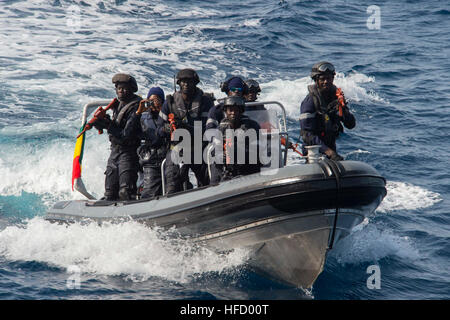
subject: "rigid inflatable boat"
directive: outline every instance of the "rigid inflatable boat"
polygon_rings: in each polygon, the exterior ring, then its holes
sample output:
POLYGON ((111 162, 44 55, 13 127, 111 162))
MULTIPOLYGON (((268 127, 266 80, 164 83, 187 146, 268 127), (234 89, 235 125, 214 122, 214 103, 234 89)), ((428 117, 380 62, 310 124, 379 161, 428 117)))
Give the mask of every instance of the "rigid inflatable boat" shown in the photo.
MULTIPOLYGON (((75 180, 74 187, 89 199, 57 202, 48 212, 45 218, 50 221, 60 223, 70 223, 84 221, 104 222, 134 220, 150 226, 158 226, 164 228, 175 228, 180 236, 220 252, 241 248, 246 248, 250 253, 249 265, 259 272, 275 281, 297 287, 310 288, 323 269, 327 254, 338 241, 350 233, 353 227, 359 224, 376 209, 386 194, 385 179, 370 165, 357 161, 332 161, 320 156, 317 147, 310 150, 304 164, 287 165, 287 147, 282 144, 281 136, 287 140, 285 108, 278 102, 246 103, 246 108, 264 105, 263 112, 271 111, 270 106, 278 110, 269 117, 273 127, 280 129, 276 139, 280 142, 280 159, 278 167, 266 167, 259 173, 235 178, 218 184, 161 196, 151 200, 114 201, 96 200, 86 189, 80 177, 75 180)), ((106 105, 108 100, 86 105, 83 114, 83 127, 90 108, 106 105)), ((261 113, 260 107, 245 113, 261 113)))

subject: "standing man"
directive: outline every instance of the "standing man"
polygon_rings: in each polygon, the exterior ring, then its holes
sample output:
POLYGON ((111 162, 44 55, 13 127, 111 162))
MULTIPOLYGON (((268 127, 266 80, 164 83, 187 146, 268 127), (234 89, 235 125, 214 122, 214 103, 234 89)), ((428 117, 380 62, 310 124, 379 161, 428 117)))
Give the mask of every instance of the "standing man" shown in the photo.
POLYGON ((143 188, 141 195, 141 199, 152 198, 162 194, 161 162, 165 159, 167 152, 167 141, 157 134, 157 122, 161 108, 165 100, 164 91, 159 87, 153 87, 148 91, 147 99, 140 102, 140 106, 138 112, 141 116, 142 142, 141 146, 138 148, 139 162, 143 169, 143 175, 144 179, 143 188))
POLYGON ((138 91, 138 87, 135 78, 127 74, 119 73, 113 76, 112 81, 115 87, 117 98, 112 106, 113 114, 111 119, 108 114, 97 120, 93 125, 98 129, 107 129, 111 146, 111 152, 107 163, 107 167, 105 173, 105 200, 113 201, 118 200, 129 200, 136 199, 136 184, 138 176, 139 164, 138 156, 136 151, 140 143, 140 115, 136 114, 141 98, 134 93, 138 91))
MULTIPOLYGON (((339 89, 333 84, 335 73, 335 68, 331 63, 323 61, 313 65, 311 73, 311 77, 315 83, 308 86, 308 94, 301 104, 300 111, 300 134, 305 146, 316 145, 320 145, 320 152, 324 154, 331 160, 340 161, 345 159, 336 152, 336 140, 343 129, 342 123, 346 128, 350 129, 354 128, 356 123, 355 118, 348 109, 347 104, 343 95, 339 89)), ((308 153, 304 147, 303 154, 308 153)))
POLYGON ((200 81, 198 74, 195 70, 188 68, 179 71, 176 77, 176 83, 180 86, 180 91, 176 92, 172 95, 168 95, 159 114, 158 125, 159 134, 169 140, 173 131, 179 128, 187 129, 191 137, 191 164, 183 164, 183 172, 181 172, 178 164, 173 162, 172 157, 172 153, 178 151, 174 148, 178 142, 170 140, 170 148, 167 154, 166 159, 165 170, 167 193, 174 193, 182 190, 182 184, 188 180, 188 169, 190 168, 196 176, 198 187, 209 184, 206 165, 202 160, 201 164, 192 163, 194 160, 194 141, 198 137, 194 137, 194 121, 202 121, 202 140, 209 111, 213 105, 213 98, 204 92, 196 86, 200 81))

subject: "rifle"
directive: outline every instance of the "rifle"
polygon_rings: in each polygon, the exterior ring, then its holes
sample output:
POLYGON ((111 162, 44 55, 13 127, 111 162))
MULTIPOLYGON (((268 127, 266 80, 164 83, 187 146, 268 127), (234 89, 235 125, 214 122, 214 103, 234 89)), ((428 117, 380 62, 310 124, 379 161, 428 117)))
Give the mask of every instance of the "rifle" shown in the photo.
POLYGON ((286 140, 286 138, 282 137, 281 138, 281 144, 297 153, 301 156, 303 157, 303 154, 299 151, 297 150, 298 146, 298 144, 292 144, 292 142, 286 140))
MULTIPOLYGON (((118 103, 118 99, 114 98, 104 109, 100 106, 95 112, 93 118, 88 122, 86 124, 83 129, 79 134, 77 137, 78 138, 85 133, 85 131, 92 129, 92 128, 97 120, 102 119, 106 116, 107 111, 118 103)), ((99 129, 97 133, 102 134, 103 133, 103 129, 99 129)))
POLYGON ((232 137, 225 137, 224 145, 224 149, 226 161, 226 165, 228 165, 232 163, 232 161, 231 156, 229 151, 233 146, 233 142, 232 137))
POLYGON ((336 93, 337 98, 338 102, 338 108, 339 116, 342 117, 343 117, 343 108, 346 107, 346 104, 344 96, 342 90, 339 88, 337 88, 336 93))
POLYGON ((176 129, 176 122, 175 124, 174 114, 172 113, 171 112, 168 116, 168 120, 170 124, 171 128, 171 139, 172 141, 173 133, 176 129))

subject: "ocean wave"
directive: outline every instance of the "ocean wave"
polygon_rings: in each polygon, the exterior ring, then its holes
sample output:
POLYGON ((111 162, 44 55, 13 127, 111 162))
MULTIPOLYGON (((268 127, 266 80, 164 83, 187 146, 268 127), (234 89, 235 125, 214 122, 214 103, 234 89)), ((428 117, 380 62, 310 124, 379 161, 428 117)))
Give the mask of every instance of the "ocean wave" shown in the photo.
POLYGON ((390 230, 383 230, 373 224, 363 224, 355 230, 347 237, 338 242, 334 249, 330 252, 330 256, 336 259, 341 265, 350 264, 358 264, 366 262, 377 262, 382 259, 391 256, 395 256, 404 259, 414 260, 420 258, 420 254, 411 241, 407 236, 401 236, 396 234, 390 230))
MULTIPOLYGON (((56 201, 70 198, 77 199, 83 199, 82 195, 71 190, 71 180, 73 156, 73 150, 75 143, 75 137, 73 142, 68 140, 53 140, 47 144, 43 143, 37 145, 33 143, 5 147, 0 159, 0 194, 19 196, 24 192, 37 194, 42 196, 44 202, 48 207, 56 201)), ((104 135, 98 136, 88 134, 83 161, 83 180, 90 191, 98 197, 104 193, 104 173, 109 152, 108 143, 104 135)))
POLYGON ((409 183, 393 181, 388 181, 386 186, 387 192, 386 196, 375 212, 384 213, 400 210, 415 210, 429 207, 443 200, 442 199, 440 194, 430 191, 422 187, 416 186, 409 183))
POLYGON ((127 279, 134 281, 144 281, 152 277, 160 277, 167 280, 183 283, 191 281, 196 275, 208 272, 226 272, 244 264, 248 257, 248 253, 241 249, 224 254, 219 254, 179 238, 172 230, 165 231, 155 228, 149 228, 136 222, 130 222, 118 224, 106 224, 99 226, 94 223, 86 225, 74 224, 69 226, 52 224, 39 217, 35 217, 20 226, 9 226, 0 232, 0 255, 10 261, 38 261, 70 271, 76 269, 83 274, 89 274, 115 276, 123 276, 127 279))
MULTIPOLYGON (((265 101, 272 101, 274 100, 282 102, 286 108, 288 115, 297 120, 300 114, 300 105, 303 100, 308 94, 307 86, 313 83, 309 75, 295 80, 278 79, 260 83, 262 91, 260 100, 265 101)), ((347 75, 343 73, 337 73, 335 81, 335 85, 343 90, 346 98, 349 101, 350 107, 352 102, 365 103, 374 103, 378 102, 389 103, 370 90, 364 88, 364 84, 374 82, 374 78, 361 73, 353 72, 347 75)))
POLYGON ((241 26, 248 27, 255 27, 260 25, 261 23, 261 19, 257 18, 253 18, 255 19, 246 19, 242 24, 241 22, 241 26))

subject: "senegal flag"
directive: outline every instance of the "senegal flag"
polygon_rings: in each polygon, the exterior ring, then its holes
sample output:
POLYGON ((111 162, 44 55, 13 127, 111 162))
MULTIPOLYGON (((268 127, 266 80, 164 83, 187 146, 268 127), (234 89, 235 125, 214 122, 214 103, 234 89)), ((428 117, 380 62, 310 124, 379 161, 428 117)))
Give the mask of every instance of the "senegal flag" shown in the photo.
POLYGON ((79 178, 81 177, 81 170, 83 154, 85 139, 85 132, 83 132, 86 123, 80 128, 79 135, 82 131, 83 133, 77 138, 77 139, 75 147, 73 160, 72 179, 72 190, 74 190, 74 181, 79 178))

